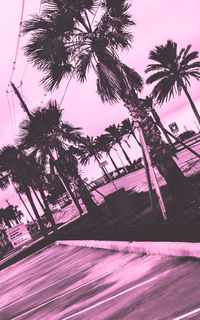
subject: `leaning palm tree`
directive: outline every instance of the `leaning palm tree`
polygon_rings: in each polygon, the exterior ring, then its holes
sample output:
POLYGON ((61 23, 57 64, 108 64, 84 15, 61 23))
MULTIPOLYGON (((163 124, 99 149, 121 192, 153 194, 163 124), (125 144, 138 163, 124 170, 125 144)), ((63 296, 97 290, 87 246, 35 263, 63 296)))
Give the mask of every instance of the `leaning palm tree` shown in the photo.
MULTIPOLYGON (((27 150, 31 155, 35 157, 40 164, 44 167, 48 163, 51 170, 55 167, 59 175, 67 188, 67 190, 75 203, 81 215, 82 211, 83 212, 81 207, 71 190, 70 179, 69 180, 72 165, 76 163, 71 161, 69 166, 69 158, 66 157, 67 152, 71 144, 76 143, 80 140, 80 128, 76 128, 66 122, 62 121, 62 109, 60 109, 56 102, 50 102, 45 108, 37 108, 35 111, 31 112, 31 117, 25 119, 20 125, 21 131, 18 141, 21 148, 27 150), (65 163, 60 161, 65 155, 65 163)), ((87 202, 91 202, 90 198, 87 202)))
POLYGON ((42 233, 45 237, 48 234, 43 224, 39 214, 32 197, 30 185, 31 181, 33 177, 30 174, 29 166, 27 166, 27 162, 25 161, 24 156, 20 150, 13 146, 5 146, 0 152, 0 171, 4 181, 3 188, 5 189, 7 185, 11 182, 15 185, 20 193, 24 193, 29 201, 35 215, 37 219, 42 233))
POLYGON ((128 155, 124 149, 122 145, 122 142, 124 135, 121 130, 119 125, 117 126, 114 124, 106 128, 105 129, 105 130, 110 137, 113 141, 114 144, 118 144, 122 151, 126 159, 130 166, 132 166, 132 163, 128 155))
MULTIPOLYGON (((90 158, 94 158, 94 160, 98 163, 99 167, 101 163, 100 160, 102 158, 101 151, 93 136, 89 136, 87 135, 86 137, 82 137, 79 141, 78 148, 76 151, 76 153, 78 156, 81 164, 84 165, 88 164, 90 160, 90 158)), ((103 166, 102 169, 103 173, 107 178, 107 174, 103 166)))
POLYGON ((130 135, 132 135, 133 136, 139 146, 141 147, 141 145, 136 136, 134 128, 134 121, 132 121, 129 118, 125 119, 124 119, 120 125, 120 129, 122 133, 122 135, 127 135, 129 139, 130 135))
POLYGON ((188 45, 186 48, 182 48, 179 52, 177 49, 177 44, 169 39, 166 44, 160 46, 156 46, 154 50, 150 51, 149 57, 154 63, 149 64, 147 67, 146 72, 153 72, 153 74, 148 77, 146 81, 149 85, 157 81, 152 93, 157 100, 157 102, 162 104, 165 100, 169 100, 176 92, 180 95, 183 90, 189 101, 193 111, 200 125, 200 116, 194 103, 188 91, 188 85, 190 85, 190 78, 200 79, 200 61, 195 61, 198 57, 198 51, 190 51, 192 45, 188 45))
POLYGON ((100 209, 93 200, 90 193, 81 177, 78 167, 77 150, 77 148, 72 145, 68 147, 68 151, 63 149, 62 154, 60 154, 60 156, 57 161, 62 170, 66 172, 69 180, 74 182, 74 183, 83 202, 88 212, 91 216, 95 216, 95 214, 97 214, 102 213, 100 209))
POLYGON ((21 218, 23 215, 23 214, 18 208, 18 206, 14 206, 8 203, 8 205, 5 209, 4 207, 4 220, 7 225, 6 221, 13 221, 11 222, 15 221, 16 225, 17 224, 21 223, 21 218))
POLYGON ((116 164, 111 155, 110 152, 113 146, 113 139, 107 134, 103 134, 101 135, 96 137, 95 141, 96 143, 97 148, 102 152, 105 152, 107 154, 111 161, 115 169, 119 176, 120 174, 120 173, 119 169, 116 164))
POLYGON ((56 102, 49 102, 45 109, 39 107, 31 113, 29 111, 28 116, 20 125, 21 131, 18 140, 19 147, 24 150, 28 150, 30 154, 36 158, 38 163, 44 168, 47 163, 49 163, 51 169, 55 167, 61 180, 77 207, 80 213, 82 213, 82 209, 73 194, 70 188, 69 181, 62 175, 62 171, 57 164, 56 160, 63 149, 67 147, 66 140, 70 142, 75 142, 80 136, 79 128, 75 128, 66 122, 62 122, 62 111, 59 107, 56 102))
POLYGON ((124 104, 134 119, 143 129, 145 137, 155 163, 167 182, 170 188, 172 188, 177 185, 178 188, 183 179, 183 175, 163 143, 158 129, 150 120, 146 111, 141 109, 140 100, 137 94, 142 90, 143 84, 142 79, 136 71, 125 64, 120 60, 117 51, 118 49, 122 49, 130 48, 132 39, 130 28, 134 23, 128 12, 130 6, 128 0, 115 1, 111 0, 91 0, 87 1, 83 0, 43 0, 43 9, 40 16, 35 15, 29 20, 24 23, 23 29, 24 33, 31 33, 31 37, 28 43, 25 47, 25 53, 33 64, 39 69, 44 71, 45 75, 41 82, 46 90, 51 90, 57 88, 62 80, 67 77, 76 76, 80 82, 86 81, 88 70, 93 69, 97 77, 97 92, 100 96, 103 102, 115 103, 122 100, 124 104))

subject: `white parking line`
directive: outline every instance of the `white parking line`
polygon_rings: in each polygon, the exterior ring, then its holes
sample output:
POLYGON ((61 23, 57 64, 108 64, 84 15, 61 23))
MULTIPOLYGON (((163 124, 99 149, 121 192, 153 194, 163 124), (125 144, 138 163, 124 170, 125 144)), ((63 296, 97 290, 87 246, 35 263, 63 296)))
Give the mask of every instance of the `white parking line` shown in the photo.
POLYGON ((76 272, 61 279, 60 279, 57 281, 43 288, 42 289, 25 296, 26 297, 21 298, 6 306, 1 309, 0 310, 1 311, 2 311, 9 308, 10 307, 28 298, 29 298, 34 295, 40 293, 45 290, 57 284, 62 281, 75 275, 90 268, 92 266, 90 265, 86 267, 77 271, 76 272))
POLYGON ((69 294, 94 282, 121 269, 127 265, 128 264, 125 264, 104 274, 83 284, 68 291, 67 291, 60 295, 45 302, 38 306, 34 307, 31 309, 11 319, 12 320, 18 319, 23 316, 28 314, 41 308, 51 303, 52 302, 57 300, 69 294))
POLYGON ((144 285, 157 279, 159 277, 157 276, 156 276, 139 284, 134 286, 119 293, 108 298, 93 305, 82 310, 67 317, 62 319, 63 320, 67 320, 72 318, 76 316, 91 310, 101 305, 118 297, 122 295, 135 289, 144 285))
POLYGON ((177 317, 172 319, 173 320, 180 320, 185 319, 200 312, 200 308, 198 308, 194 310, 190 312, 189 312, 177 317))

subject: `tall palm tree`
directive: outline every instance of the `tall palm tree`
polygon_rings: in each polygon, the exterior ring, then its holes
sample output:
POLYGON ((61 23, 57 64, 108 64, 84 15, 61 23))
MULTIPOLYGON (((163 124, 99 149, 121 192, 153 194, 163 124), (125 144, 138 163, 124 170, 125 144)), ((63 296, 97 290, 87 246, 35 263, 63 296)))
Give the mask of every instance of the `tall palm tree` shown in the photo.
POLYGON ((29 20, 24 23, 23 29, 24 33, 30 33, 31 37, 28 43, 25 47, 25 53, 33 64, 45 73, 45 75, 41 82, 48 91, 58 87, 62 79, 68 76, 76 75, 77 79, 81 82, 86 80, 88 70, 93 69, 97 77, 97 92, 103 101, 107 101, 111 103, 122 101, 136 122, 143 127, 146 139, 156 164, 159 170, 171 188, 177 185, 178 188, 183 179, 183 175, 168 151, 159 135, 159 131, 155 125, 153 126, 146 111, 141 109, 138 93, 142 90, 143 84, 142 79, 136 71, 125 64, 120 60, 116 50, 121 49, 126 49, 131 46, 132 36, 130 28, 134 23, 128 12, 130 6, 128 0, 115 1, 111 0, 91 0, 87 1, 83 0, 78 1, 68 0, 43 0, 43 9, 40 16, 35 15, 29 20))
POLYGON ((46 108, 38 108, 33 112, 29 113, 27 118, 20 124, 21 132, 19 136, 18 142, 21 148, 29 151, 37 160, 43 168, 48 162, 52 170, 55 166, 61 180, 64 184, 66 188, 77 207, 80 213, 82 213, 82 209, 73 194, 70 188, 69 181, 62 175, 62 171, 57 164, 55 160, 58 158, 59 154, 63 149, 67 147, 66 140, 70 142, 75 142, 80 135, 79 128, 74 128, 66 122, 62 122, 62 110, 58 106, 56 102, 50 102, 46 108))
POLYGON ((45 189, 45 175, 44 168, 36 161, 35 157, 25 155, 27 156, 23 158, 25 159, 29 168, 30 175, 32 176, 32 183, 31 188, 37 199, 40 204, 41 207, 48 219, 52 226, 54 232, 56 232, 57 228, 51 211, 49 205, 44 189, 45 189), (41 201, 37 194, 36 190, 38 190, 42 199, 43 203, 41 201))
POLYGON ((123 135, 127 135, 129 139, 130 134, 131 135, 132 135, 136 141, 139 146, 141 147, 141 145, 135 134, 134 127, 134 121, 130 121, 130 119, 128 118, 126 119, 124 119, 120 125, 120 129, 123 135))
POLYGON ((146 71, 147 72, 153 72, 153 74, 148 77, 146 81, 149 85, 157 81, 152 93, 156 98, 158 102, 162 104, 166 99, 166 101, 170 99, 176 92, 180 95, 183 90, 189 101, 193 111, 200 125, 200 116, 194 103, 188 91, 188 85, 190 85, 190 78, 200 79, 200 61, 195 61, 198 57, 198 51, 190 51, 191 45, 178 51, 177 44, 169 39, 166 44, 160 46, 156 46, 155 49, 150 51, 149 57, 154 63, 148 65, 146 71))
POLYGON ((119 125, 117 126, 114 124, 106 128, 105 127, 105 131, 109 134, 110 138, 112 138, 114 143, 118 144, 122 151, 126 159, 130 166, 132 166, 132 163, 129 157, 124 149, 122 145, 122 141, 124 136, 121 130, 119 125))
MULTIPOLYGON (((35 215, 37 219, 42 233, 45 237, 48 234, 43 224, 36 207, 31 194, 30 184, 33 177, 32 177, 30 173, 29 166, 27 166, 27 162, 24 160, 24 156, 20 150, 13 146, 5 146, 0 152, 0 170, 1 174, 7 182, 12 181, 12 183, 16 185, 20 193, 25 193, 29 201, 35 215)), ((5 188, 5 183, 3 187, 5 188)))
POLYGON ((108 156, 110 159, 117 173, 120 175, 120 172, 118 167, 117 166, 110 153, 111 150, 113 145, 113 139, 107 134, 103 134, 101 135, 96 137, 95 141, 96 143, 96 145, 101 152, 105 152, 108 156))
MULTIPOLYGON (((66 153, 72 143, 77 143, 80 139, 80 128, 76 128, 66 122, 62 121, 62 111, 59 107, 56 102, 50 102, 45 108, 38 108, 30 114, 32 116, 24 120, 20 125, 21 131, 19 138, 19 143, 21 148, 27 150, 36 157, 40 164, 44 167, 47 162, 51 168, 54 166, 64 182, 67 189, 81 214, 83 212, 81 207, 71 190, 69 177, 72 169, 72 162, 70 162, 70 169, 66 168, 69 165, 67 157, 64 164, 59 161, 66 153)), ((89 198, 87 202, 92 202, 89 198)), ((73 162, 74 166, 75 162, 73 162)))

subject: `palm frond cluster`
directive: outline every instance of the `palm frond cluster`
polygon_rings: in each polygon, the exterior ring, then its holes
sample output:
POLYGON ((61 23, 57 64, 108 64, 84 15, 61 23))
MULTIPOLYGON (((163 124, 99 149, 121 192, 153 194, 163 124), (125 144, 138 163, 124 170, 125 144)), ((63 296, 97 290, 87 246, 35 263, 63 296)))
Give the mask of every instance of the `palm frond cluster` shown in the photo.
POLYGON ((32 33, 28 43, 25 47, 25 53, 34 65, 46 74, 41 82, 47 90, 51 90, 59 86, 62 79, 72 73, 77 75, 78 80, 82 82, 86 80, 87 71, 93 68, 97 76, 97 89, 103 101, 110 101, 115 102, 121 99, 121 98, 128 89, 127 80, 130 86, 136 90, 141 91, 143 83, 142 79, 136 71, 121 63, 116 53, 117 49, 125 49, 131 46, 132 39, 132 35, 128 28, 134 24, 128 12, 130 6, 128 1, 122 0, 117 2, 96 0, 90 1, 66 1, 55 0, 51 1, 43 1, 44 9, 41 16, 36 15, 30 20, 24 23, 24 33, 32 33), (99 17, 98 22, 94 21, 94 15, 98 12, 99 17), (123 75, 124 73, 127 78, 126 82, 123 75))
POLYGON ((198 57, 198 51, 191 51, 191 45, 189 45, 185 48, 183 48, 178 52, 177 44, 169 39, 166 44, 167 45, 156 46, 155 49, 150 52, 149 57, 154 63, 149 64, 146 69, 146 73, 152 72, 154 73, 147 78, 147 84, 151 84, 157 82, 152 92, 153 96, 157 99, 157 102, 162 104, 166 100, 168 100, 177 93, 181 94, 183 87, 187 87, 190 83, 190 77, 195 77, 198 81, 200 78, 200 61, 195 61, 198 57))

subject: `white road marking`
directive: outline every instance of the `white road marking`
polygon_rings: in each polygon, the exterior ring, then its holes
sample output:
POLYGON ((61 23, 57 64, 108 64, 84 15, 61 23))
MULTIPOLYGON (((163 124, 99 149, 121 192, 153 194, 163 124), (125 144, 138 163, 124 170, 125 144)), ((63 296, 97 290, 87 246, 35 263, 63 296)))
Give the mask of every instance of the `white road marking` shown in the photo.
POLYGON ((18 319, 23 316, 28 314, 41 308, 42 307, 47 305, 54 301, 58 300, 60 298, 65 296, 69 294, 94 282, 104 277, 117 271, 121 269, 128 264, 125 264, 121 266, 100 276, 85 283, 66 292, 60 295, 45 302, 38 306, 34 307, 31 309, 11 319, 12 320, 18 319))
POLYGON ((101 305, 118 297, 122 295, 135 289, 153 281, 157 279, 160 276, 156 276, 139 284, 134 286, 119 293, 108 298, 93 305, 82 310, 67 317, 62 319, 63 320, 67 320, 72 318, 76 316, 91 310, 101 305))
POLYGON ((194 310, 190 312, 189 312, 177 317, 172 319, 173 320, 180 320, 185 319, 200 312, 200 308, 198 308, 194 310))
POLYGON ((32 296, 41 292, 57 284, 62 281, 75 275, 90 268, 92 266, 90 265, 86 267, 77 271, 76 272, 61 279, 60 279, 53 283, 43 288, 42 289, 25 296, 25 297, 19 299, 8 305, 7 305, 1 309, 0 310, 1 311, 2 311, 22 301, 26 299, 31 297, 32 296))

